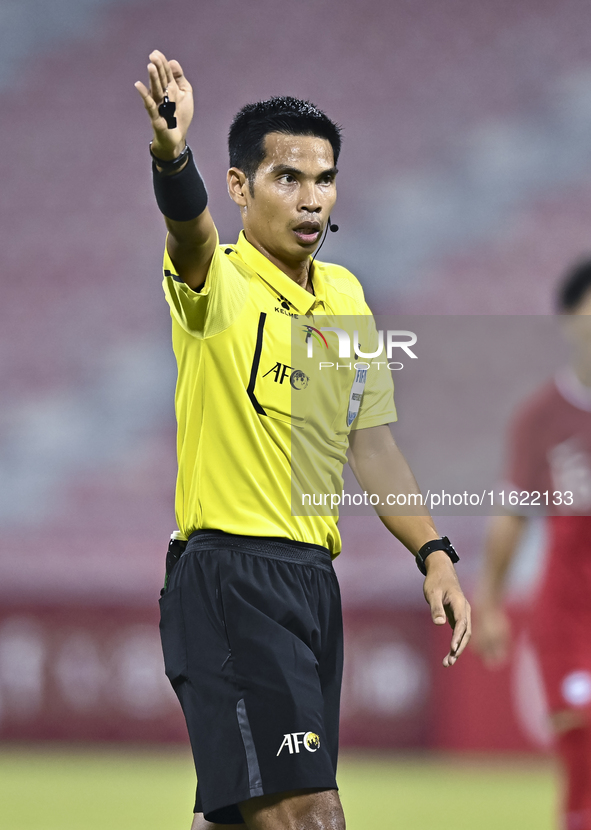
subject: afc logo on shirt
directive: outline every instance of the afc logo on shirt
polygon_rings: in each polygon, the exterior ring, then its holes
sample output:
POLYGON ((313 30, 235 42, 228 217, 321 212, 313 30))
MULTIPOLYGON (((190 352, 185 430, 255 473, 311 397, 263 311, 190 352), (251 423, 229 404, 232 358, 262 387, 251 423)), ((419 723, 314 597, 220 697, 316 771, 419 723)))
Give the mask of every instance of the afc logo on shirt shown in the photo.
POLYGON ((292 388, 298 390, 304 389, 308 384, 309 378, 304 372, 300 370, 277 361, 268 371, 263 374, 263 378, 272 374, 275 383, 282 385, 285 379, 289 377, 289 382, 292 388))

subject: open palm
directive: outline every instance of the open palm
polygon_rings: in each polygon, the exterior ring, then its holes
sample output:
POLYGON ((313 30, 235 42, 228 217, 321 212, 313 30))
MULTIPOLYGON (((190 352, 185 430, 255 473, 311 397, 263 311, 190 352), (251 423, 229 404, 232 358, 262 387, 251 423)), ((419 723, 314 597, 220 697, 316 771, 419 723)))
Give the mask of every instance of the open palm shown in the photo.
POLYGON ((144 105, 150 117, 154 133, 152 148, 154 154, 164 160, 176 157, 183 149, 187 132, 193 116, 194 108, 193 93, 191 85, 184 75, 179 62, 175 60, 168 61, 161 51, 155 50, 150 55, 150 61, 148 65, 149 89, 140 81, 136 82, 135 86, 144 101, 144 105), (165 94, 176 105, 175 116, 177 123, 176 127, 169 129, 165 118, 159 114, 158 107, 163 102, 165 94))

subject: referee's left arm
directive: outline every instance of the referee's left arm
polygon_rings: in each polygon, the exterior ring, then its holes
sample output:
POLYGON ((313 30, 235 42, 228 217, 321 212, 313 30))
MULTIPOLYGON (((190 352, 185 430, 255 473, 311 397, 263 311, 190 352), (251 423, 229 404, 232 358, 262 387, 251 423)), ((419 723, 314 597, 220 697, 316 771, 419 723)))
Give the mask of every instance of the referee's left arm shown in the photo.
MULTIPOLYGON (((350 433, 349 450, 349 463, 362 489, 368 493, 378 495, 378 503, 386 505, 390 494, 404 493, 420 495, 419 487, 403 455, 396 444, 387 425, 354 430, 350 433)), ((471 635, 471 616, 470 607, 461 589, 453 563, 444 550, 436 550, 425 559, 426 575, 423 588, 425 597, 430 606, 433 623, 440 625, 445 624, 447 618, 453 630, 450 650, 443 660, 445 666, 452 666, 466 647, 471 635)), ((427 509, 419 499, 413 515, 382 515, 380 510, 380 519, 392 534, 415 556, 422 546, 428 542, 439 538, 434 522, 427 509)))

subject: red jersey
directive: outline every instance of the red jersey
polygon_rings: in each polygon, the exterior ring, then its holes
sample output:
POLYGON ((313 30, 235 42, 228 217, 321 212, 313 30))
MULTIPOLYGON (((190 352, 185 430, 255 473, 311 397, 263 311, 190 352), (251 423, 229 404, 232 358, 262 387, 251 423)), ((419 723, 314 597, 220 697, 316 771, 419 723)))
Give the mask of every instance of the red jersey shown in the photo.
POLYGON ((529 492, 572 493, 572 507, 564 503, 552 508, 548 512, 572 516, 591 515, 591 389, 583 386, 569 368, 559 373, 524 405, 515 420, 511 434, 509 474, 509 482, 514 488, 529 492))
MULTIPOLYGON (((557 580, 576 591, 584 577, 585 586, 591 589, 591 389, 583 386, 570 369, 565 369, 531 398, 519 412, 512 429, 510 443, 509 485, 517 490, 531 492, 572 493, 573 506, 560 505, 552 508, 553 515, 549 517, 550 544, 548 570, 552 572, 552 581, 557 580)), ((587 594, 587 600, 591 606, 591 594, 587 594)))
POLYGON ((559 505, 548 510, 549 545, 544 573, 532 610, 531 624, 534 641, 537 646, 551 710, 589 705, 591 701, 591 389, 583 386, 570 369, 565 369, 527 401, 516 417, 510 434, 509 482, 512 489, 529 492, 572 492, 572 506, 559 505))

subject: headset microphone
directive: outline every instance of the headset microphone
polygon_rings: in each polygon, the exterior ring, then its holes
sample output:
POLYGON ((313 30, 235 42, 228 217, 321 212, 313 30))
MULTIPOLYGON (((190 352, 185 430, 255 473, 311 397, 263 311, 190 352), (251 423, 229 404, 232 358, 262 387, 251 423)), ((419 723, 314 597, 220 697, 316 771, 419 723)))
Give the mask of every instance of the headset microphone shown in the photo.
POLYGON ((330 216, 329 216, 327 224, 320 244, 311 259, 311 263, 313 263, 315 259, 318 252, 324 243, 329 229, 332 232, 336 232, 339 230, 339 226, 330 222, 330 216))

